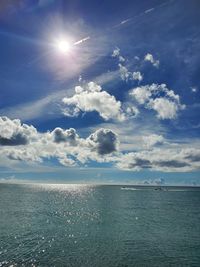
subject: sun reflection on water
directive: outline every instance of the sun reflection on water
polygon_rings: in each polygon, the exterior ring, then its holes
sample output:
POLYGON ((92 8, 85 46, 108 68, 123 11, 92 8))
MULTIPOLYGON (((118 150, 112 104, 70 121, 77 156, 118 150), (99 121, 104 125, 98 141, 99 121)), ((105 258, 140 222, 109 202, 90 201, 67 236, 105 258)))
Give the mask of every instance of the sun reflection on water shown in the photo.
POLYGON ((54 191, 65 192, 81 193, 92 189, 92 187, 91 185, 81 184, 52 184, 42 183, 38 183, 36 184, 32 184, 33 187, 37 189, 41 189, 47 191, 54 191))

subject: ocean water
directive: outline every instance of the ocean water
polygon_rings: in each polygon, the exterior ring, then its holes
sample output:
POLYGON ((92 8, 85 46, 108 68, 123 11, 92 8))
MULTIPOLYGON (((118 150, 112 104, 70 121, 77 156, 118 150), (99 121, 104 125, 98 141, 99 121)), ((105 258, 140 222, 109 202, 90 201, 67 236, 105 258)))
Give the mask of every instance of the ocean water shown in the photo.
POLYGON ((98 185, 94 186, 82 185, 18 184, 0 184, 0 266, 45 266, 49 267, 58 266, 96 267, 163 266, 200 266, 200 189, 186 188, 173 188, 166 190, 157 190, 150 188, 111 186, 98 185))

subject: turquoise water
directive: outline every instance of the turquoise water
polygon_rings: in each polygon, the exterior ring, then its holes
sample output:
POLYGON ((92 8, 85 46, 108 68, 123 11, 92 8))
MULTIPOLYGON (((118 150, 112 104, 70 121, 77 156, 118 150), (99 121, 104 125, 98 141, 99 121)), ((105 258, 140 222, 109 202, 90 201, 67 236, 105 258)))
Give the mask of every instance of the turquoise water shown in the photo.
POLYGON ((44 184, 24 185, 0 184, 0 266, 56 266, 101 267, 152 266, 200 266, 200 189, 176 188, 165 191, 155 190, 151 188, 142 190, 131 188, 122 188, 122 186, 95 186, 73 185, 50 185, 44 184))

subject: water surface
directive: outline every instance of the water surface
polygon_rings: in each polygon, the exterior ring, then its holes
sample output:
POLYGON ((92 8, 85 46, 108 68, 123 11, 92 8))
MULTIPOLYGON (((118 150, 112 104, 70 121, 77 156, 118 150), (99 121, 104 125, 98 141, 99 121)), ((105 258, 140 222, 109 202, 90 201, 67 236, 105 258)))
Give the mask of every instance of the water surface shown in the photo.
POLYGON ((66 185, 34 184, 21 185, 7 184, 0 184, 0 266, 51 266, 104 267, 149 266, 200 266, 200 188, 169 188, 165 190, 154 190, 155 188, 111 186, 66 185))

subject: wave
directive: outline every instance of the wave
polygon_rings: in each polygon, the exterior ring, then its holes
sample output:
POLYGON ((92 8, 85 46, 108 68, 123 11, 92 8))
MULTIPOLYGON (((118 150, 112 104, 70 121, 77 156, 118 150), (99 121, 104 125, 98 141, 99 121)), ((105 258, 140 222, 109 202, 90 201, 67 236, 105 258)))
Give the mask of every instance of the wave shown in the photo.
POLYGON ((139 190, 143 190, 138 188, 139 189, 135 188, 127 187, 121 187, 121 190, 128 190, 132 191, 139 190))

